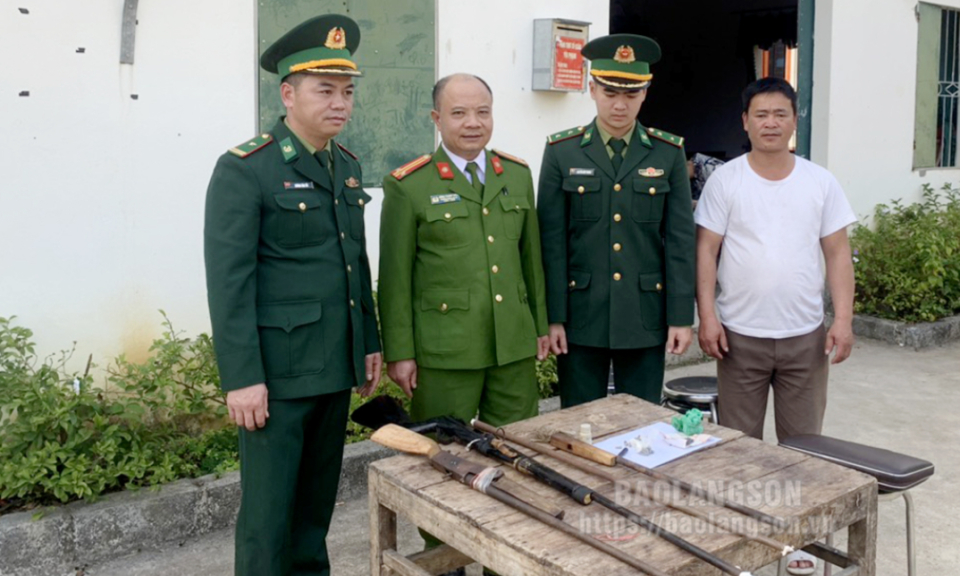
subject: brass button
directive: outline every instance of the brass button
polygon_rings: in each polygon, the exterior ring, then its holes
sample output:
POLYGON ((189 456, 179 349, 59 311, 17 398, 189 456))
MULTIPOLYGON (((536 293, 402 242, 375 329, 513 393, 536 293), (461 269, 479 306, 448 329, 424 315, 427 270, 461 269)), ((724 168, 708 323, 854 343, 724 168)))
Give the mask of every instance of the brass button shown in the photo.
POLYGON ((515 205, 515 208, 516 210, 520 210, 520 206, 519 205, 515 205))
POLYGON ((452 218, 452 217, 451 213, 445 213, 444 216, 444 218, 448 220, 452 218))
POLYGON ((616 281, 620 281, 622 277, 622 276, 619 272, 613 274, 613 279, 616 281))
POLYGON ((339 205, 339 200, 337 199, 335 199, 334 202, 335 205, 339 205))
POLYGON ((488 243, 493 243, 494 241, 494 237, 491 235, 487 237, 488 243))
POLYGON ((352 268, 351 265, 348 264, 346 268, 348 273, 352 272, 352 268))
POLYGON ((486 207, 485 206, 482 210, 483 215, 489 215, 490 213, 489 209, 486 207))
POLYGON ((345 234, 346 233, 342 232, 340 234, 341 239, 345 239, 345 234))
POLYGON ((498 265, 493 265, 491 269, 494 274, 498 273, 499 272, 499 268, 498 265))
POLYGON ((613 217, 615 222, 620 222, 622 218, 622 217, 619 213, 615 213, 613 217))
POLYGON ((651 187, 648 192, 649 192, 650 195, 655 195, 656 193, 656 189, 655 187, 651 187))
POLYGON ((269 134, 265 133, 260 136, 263 138, 269 138, 269 134))
POLYGON ((586 191, 585 190, 584 186, 579 186, 577 190, 578 193, 582 194, 586 191))
POLYGON ((305 212, 307 210, 307 206, 304 202, 300 202, 298 206, 298 207, 301 212, 305 212))
POLYGON ((620 243, 614 243, 613 246, 613 250, 616 252, 622 251, 621 250, 622 247, 620 243))
POLYGON ((502 295, 498 294, 495 297, 495 299, 498 303, 503 301, 503 299, 502 295))
POLYGON ((354 299, 350 299, 350 305, 351 307, 355 307, 355 303, 354 299))
POLYGON ((364 205, 364 200, 362 199, 361 198, 358 202, 358 203, 362 208, 364 205))
POLYGON ((662 284, 658 282, 656 285, 656 289, 657 291, 661 291, 663 287, 662 288, 662 284))
POLYGON ((440 307, 440 310, 444 312, 448 310, 448 306, 447 303, 442 303, 440 307))
POLYGON ((576 282, 575 280, 571 280, 569 283, 569 287, 573 288, 576 287, 576 282))
POLYGON ((617 183, 616 183, 613 188, 615 192, 616 191, 619 192, 622 188, 621 184, 617 183))

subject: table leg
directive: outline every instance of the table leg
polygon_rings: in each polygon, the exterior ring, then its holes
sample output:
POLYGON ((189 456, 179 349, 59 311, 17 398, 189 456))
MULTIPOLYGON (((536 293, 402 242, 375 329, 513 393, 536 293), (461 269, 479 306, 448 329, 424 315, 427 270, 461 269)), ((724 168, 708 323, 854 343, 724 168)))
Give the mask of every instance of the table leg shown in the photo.
POLYGON ((380 504, 378 487, 379 483, 372 470, 368 477, 368 498, 370 529, 371 576, 384 576, 392 571, 383 567, 383 561, 382 556, 385 551, 397 549, 397 517, 396 512, 380 504))
POLYGON ((877 509, 878 497, 875 489, 865 496, 866 500, 864 504, 866 511, 866 516, 848 527, 848 554, 853 562, 860 566, 859 576, 876 576, 877 509))

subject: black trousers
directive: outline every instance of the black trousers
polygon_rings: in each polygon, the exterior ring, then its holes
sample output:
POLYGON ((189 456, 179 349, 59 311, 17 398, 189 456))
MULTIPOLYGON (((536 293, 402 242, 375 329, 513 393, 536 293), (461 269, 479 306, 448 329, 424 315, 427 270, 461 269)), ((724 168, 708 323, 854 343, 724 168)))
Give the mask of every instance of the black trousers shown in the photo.
POLYGON ((568 344, 568 353, 558 356, 558 377, 562 408, 566 408, 606 397, 611 360, 613 364, 615 390, 619 393, 627 393, 654 403, 660 402, 664 373, 664 358, 666 342, 657 346, 633 349, 608 349, 568 344))

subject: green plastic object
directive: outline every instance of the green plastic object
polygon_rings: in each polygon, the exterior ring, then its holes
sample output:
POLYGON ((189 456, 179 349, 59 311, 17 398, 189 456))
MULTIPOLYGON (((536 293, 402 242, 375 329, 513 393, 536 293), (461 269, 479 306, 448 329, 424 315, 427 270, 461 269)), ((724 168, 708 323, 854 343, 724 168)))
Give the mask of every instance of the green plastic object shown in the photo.
POLYGON ((675 416, 672 420, 672 424, 675 429, 685 435, 690 436, 703 433, 703 426, 702 422, 703 416, 702 412, 696 408, 692 408, 681 416, 675 416))

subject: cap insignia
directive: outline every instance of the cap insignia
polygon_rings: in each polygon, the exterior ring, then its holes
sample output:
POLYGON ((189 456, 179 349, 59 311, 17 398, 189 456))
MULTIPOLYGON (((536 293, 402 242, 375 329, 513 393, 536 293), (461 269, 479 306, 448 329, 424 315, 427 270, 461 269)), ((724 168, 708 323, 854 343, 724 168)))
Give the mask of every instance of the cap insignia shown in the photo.
POLYGON ((613 59, 617 62, 626 64, 636 62, 634 50, 631 46, 622 45, 617 49, 613 59))
POLYGON ((342 27, 333 27, 328 33, 327 38, 324 44, 326 48, 337 50, 341 50, 346 47, 345 32, 342 27))

